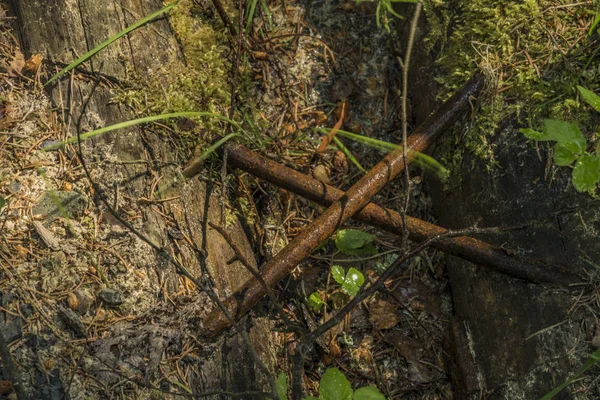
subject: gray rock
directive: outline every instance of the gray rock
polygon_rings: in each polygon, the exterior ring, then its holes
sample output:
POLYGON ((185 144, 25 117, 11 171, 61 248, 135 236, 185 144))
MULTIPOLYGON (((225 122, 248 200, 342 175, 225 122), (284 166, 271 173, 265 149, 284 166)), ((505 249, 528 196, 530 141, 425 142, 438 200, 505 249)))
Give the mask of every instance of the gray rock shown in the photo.
POLYGON ((87 202, 84 196, 76 192, 70 191, 57 191, 46 193, 37 205, 33 209, 33 215, 43 215, 46 219, 45 223, 48 224, 61 217, 70 218, 79 214, 85 210, 87 202), (59 209, 59 204, 62 209, 59 209))
POLYGON ((124 299, 122 293, 115 289, 107 288, 101 290, 98 294, 98 298, 104 302, 106 306, 112 307, 116 307, 124 303, 124 299))

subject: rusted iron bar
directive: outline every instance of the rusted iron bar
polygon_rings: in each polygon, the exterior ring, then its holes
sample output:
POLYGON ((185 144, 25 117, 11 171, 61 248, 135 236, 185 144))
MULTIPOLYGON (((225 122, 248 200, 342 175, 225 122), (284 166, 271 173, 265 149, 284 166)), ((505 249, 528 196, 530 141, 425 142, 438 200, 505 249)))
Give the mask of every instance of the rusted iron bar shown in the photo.
MULTIPOLYGON (((372 197, 403 170, 404 164, 401 147, 390 153, 336 201, 274 257, 264 264, 260 271, 264 280, 271 288, 287 275, 287 274, 345 222, 369 203, 372 197)), ((413 151, 422 152, 443 132, 453 124, 462 112, 468 110, 473 96, 477 94, 483 84, 483 78, 479 74, 470 80, 408 137, 408 148, 413 151)), ((240 290, 226 299, 224 303, 230 312, 238 318, 242 316, 266 294, 256 278, 250 278, 240 290)), ((215 335, 224 331, 230 324, 220 309, 215 309, 204 319, 204 326, 210 334, 215 335)), ((409 160, 414 156, 409 152, 409 160)))
MULTIPOLYGON (((484 267, 490 268, 502 273, 522 279, 538 283, 542 282, 565 285, 578 281, 577 276, 559 271, 557 267, 546 265, 534 260, 528 260, 508 254, 500 248, 470 237, 453 237, 434 242, 431 246, 450 255, 454 255, 484 267)), ((328 206, 343 196, 344 192, 306 175, 261 156, 239 144, 232 143, 227 145, 229 165, 240 169, 323 206, 328 206)), ((402 235, 402 214, 369 202, 363 209, 352 217, 366 224, 378 227, 389 232, 402 235)), ((410 239, 419 242, 447 233, 447 229, 410 216, 405 216, 410 239)))

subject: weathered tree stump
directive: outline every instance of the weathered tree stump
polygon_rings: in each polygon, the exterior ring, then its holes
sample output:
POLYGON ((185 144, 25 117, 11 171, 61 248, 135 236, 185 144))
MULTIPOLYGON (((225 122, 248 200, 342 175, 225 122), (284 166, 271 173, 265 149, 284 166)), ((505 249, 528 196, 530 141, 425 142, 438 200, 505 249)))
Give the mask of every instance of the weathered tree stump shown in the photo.
MULTIPOLYGON (((447 264, 455 308, 455 317, 449 329, 450 372, 453 379, 456 399, 537 399, 556 387, 579 368, 593 350, 589 345, 589 332, 582 332, 582 316, 572 310, 576 297, 572 292, 542 285, 537 285, 504 276, 455 257, 450 257, 447 264)), ((434 182, 430 185, 439 225, 451 229, 471 227, 501 227, 518 226, 532 221, 547 222, 543 227, 512 231, 498 235, 487 235, 481 239, 529 258, 581 272, 586 268, 581 256, 591 260, 600 260, 600 247, 597 234, 600 218, 597 201, 590 196, 575 191, 570 182, 570 173, 561 168, 554 174, 545 175, 547 153, 543 152, 541 161, 533 147, 518 130, 520 126, 516 119, 508 118, 489 140, 499 167, 488 170, 488 163, 466 152, 449 190, 434 182)), ((418 125, 436 108, 435 61, 437 52, 428 53, 424 47, 416 46, 410 74, 410 94, 418 125)), ((456 140, 448 135, 433 154, 438 159, 456 140)), ((419 23, 416 42, 422 41, 428 31, 427 20, 423 14, 419 23)), ((556 397, 562 399, 577 398, 567 389, 556 397)), ((405 7, 402 15, 411 15, 411 8, 405 7)))
MULTIPOLYGON (((82 144, 93 177, 109 199, 120 209, 139 212, 141 221, 133 224, 157 245, 168 249, 177 236, 178 258, 194 277, 213 280, 217 292, 223 297, 238 288, 250 275, 239 262, 229 263, 235 253, 216 231, 203 232, 203 219, 220 224, 221 209, 213 192, 200 180, 192 179, 164 195, 181 197, 158 205, 144 205, 135 199, 151 199, 153 184, 170 182, 179 176, 173 147, 152 128, 139 126, 99 136, 82 144), (183 233, 201 250, 206 243, 207 256, 205 261, 210 277, 203 272, 196 250, 180 237, 183 233), (154 160, 159 160, 163 166, 155 167, 154 160), (106 163, 106 159, 124 163, 106 163), (118 200, 112 196, 115 192, 119 193, 118 200), (181 232, 172 235, 173 228, 181 232)), ((139 288, 140 304, 135 308, 136 324, 119 323, 101 340, 86 347, 87 351, 110 367, 115 368, 140 356, 149 358, 144 379, 151 380, 168 346, 181 343, 186 335, 201 336, 202 332, 198 322, 212 306, 206 297, 193 288, 187 289, 188 282, 177 275, 175 268, 140 241, 132 240, 113 248, 134 268, 144 273, 130 284, 139 288), (113 344, 125 350, 117 359, 111 354, 113 344), (149 346, 136 342, 147 339, 149 346), (177 295, 183 291, 191 296, 177 295)), ((59 84, 49 87, 49 93, 65 128, 64 136, 75 136, 77 126, 83 132, 135 118, 134 114, 122 105, 110 103, 114 94, 111 85, 126 81, 131 70, 142 76, 174 60, 183 60, 183 54, 167 18, 163 16, 104 49, 89 62, 72 77, 65 76, 59 84)), ((26 58, 39 52, 53 69, 63 66, 138 20, 164 6, 161 0, 90 1, 66 0, 40 1, 39 0, 11 1, 12 11, 16 17, 15 26, 26 58)), ((213 344, 200 342, 204 354, 193 357, 190 380, 194 394, 209 390, 224 390, 233 392, 264 389, 264 377, 255 367, 247 347, 237 335, 213 344)), ((251 339, 267 362, 275 344, 267 321, 250 331, 251 339)), ((243 251, 245 258, 254 262, 254 253, 237 219, 227 230, 243 251)))

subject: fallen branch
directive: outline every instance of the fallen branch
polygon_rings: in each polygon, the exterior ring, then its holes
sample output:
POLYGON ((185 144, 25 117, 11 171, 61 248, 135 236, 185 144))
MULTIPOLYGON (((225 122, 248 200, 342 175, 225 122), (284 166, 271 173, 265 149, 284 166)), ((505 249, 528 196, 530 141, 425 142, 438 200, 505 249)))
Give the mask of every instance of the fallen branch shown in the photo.
MULTIPOLYGON (((471 262, 517 278, 538 283, 544 282, 561 285, 568 285, 579 281, 577 276, 557 267, 548 265, 536 260, 528 260, 507 254, 503 249, 473 238, 466 237, 450 237, 432 242, 432 247, 451 255, 457 256, 471 262)), ((323 206, 328 206, 343 196, 344 192, 331 186, 324 184, 313 178, 261 156, 239 144, 231 143, 227 146, 229 164, 251 174, 323 206)), ((369 225, 378 227, 389 232, 400 235, 404 232, 401 213, 380 206, 370 202, 352 218, 369 225)), ((410 240, 421 242, 446 234, 448 229, 406 215, 406 226, 410 240)))
MULTIPOLYGON (((272 287, 282 279, 326 239, 350 218, 370 202, 371 198, 404 169, 404 161, 401 150, 395 150, 389 154, 328 208, 308 227, 299 234, 284 248, 261 268, 261 273, 266 284, 272 287)), ((447 101, 409 137, 408 146, 411 150, 424 151, 443 132, 449 128, 461 114, 470 107, 471 97, 477 94, 483 84, 482 76, 477 74, 447 101)), ((224 301, 223 305, 237 318, 241 317, 266 294, 258 279, 250 278, 242 288, 224 301)), ((221 310, 215 308, 203 321, 209 335, 219 334, 229 327, 230 322, 221 310)))

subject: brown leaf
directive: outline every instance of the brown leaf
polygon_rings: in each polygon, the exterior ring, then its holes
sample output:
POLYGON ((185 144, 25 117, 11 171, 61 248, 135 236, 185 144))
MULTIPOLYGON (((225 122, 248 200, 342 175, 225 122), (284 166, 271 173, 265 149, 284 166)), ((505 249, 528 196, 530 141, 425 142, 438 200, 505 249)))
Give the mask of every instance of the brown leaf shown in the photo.
POLYGON ((39 69, 40 66, 43 59, 42 55, 40 54, 35 54, 26 61, 23 67, 26 71, 35 72, 39 69))
POLYGON ((11 392, 13 387, 12 382, 7 380, 0 380, 0 395, 4 396, 5 395, 11 392))
POLYGON ((377 299, 370 303, 369 310, 369 320, 374 328, 381 330, 385 329, 389 329, 395 326, 400 321, 396 312, 397 306, 393 303, 383 299, 377 299))

